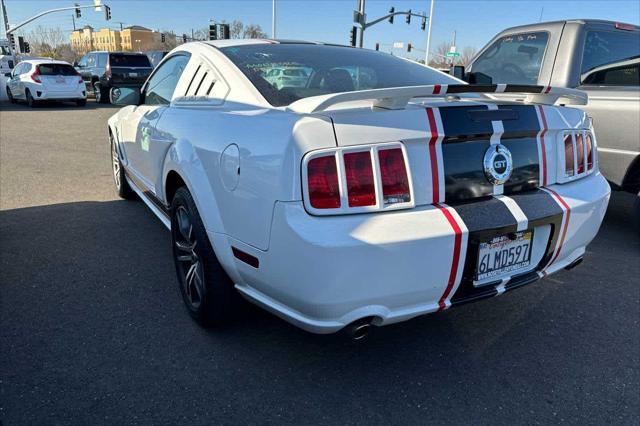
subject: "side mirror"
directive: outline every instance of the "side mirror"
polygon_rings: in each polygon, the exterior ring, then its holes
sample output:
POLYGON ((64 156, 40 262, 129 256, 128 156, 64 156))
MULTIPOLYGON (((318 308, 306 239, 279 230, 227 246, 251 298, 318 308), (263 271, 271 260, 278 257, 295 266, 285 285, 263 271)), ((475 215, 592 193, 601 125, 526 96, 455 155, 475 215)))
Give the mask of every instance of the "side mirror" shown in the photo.
POLYGON ((73 64, 74 67, 81 67, 77 61, 74 61, 73 64))
POLYGON ((10 79, 12 77, 12 73, 10 72, 6 73, 5 72, 4 76, 10 79))
POLYGON ((139 105, 141 96, 140 89, 136 88, 126 88, 112 88, 110 91, 109 97, 112 104, 117 105, 123 106, 134 105, 139 105))
POLYGON ((455 65, 457 66, 452 66, 450 69, 449 74, 459 79, 464 80, 465 78, 465 67, 460 65, 455 65))

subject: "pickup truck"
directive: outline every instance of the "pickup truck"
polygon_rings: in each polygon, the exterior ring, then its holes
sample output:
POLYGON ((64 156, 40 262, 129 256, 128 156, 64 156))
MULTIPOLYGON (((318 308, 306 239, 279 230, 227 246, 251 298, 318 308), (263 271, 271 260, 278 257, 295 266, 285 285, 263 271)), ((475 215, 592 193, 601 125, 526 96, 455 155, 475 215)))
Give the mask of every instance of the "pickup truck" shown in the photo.
POLYGON ((633 25, 608 21, 583 19, 539 23, 506 29, 495 36, 473 59, 466 69, 458 67, 452 73, 472 84, 516 84, 576 88, 588 93, 589 101, 587 105, 578 107, 584 109, 595 124, 600 169, 613 188, 628 191, 640 195, 640 27, 633 25))

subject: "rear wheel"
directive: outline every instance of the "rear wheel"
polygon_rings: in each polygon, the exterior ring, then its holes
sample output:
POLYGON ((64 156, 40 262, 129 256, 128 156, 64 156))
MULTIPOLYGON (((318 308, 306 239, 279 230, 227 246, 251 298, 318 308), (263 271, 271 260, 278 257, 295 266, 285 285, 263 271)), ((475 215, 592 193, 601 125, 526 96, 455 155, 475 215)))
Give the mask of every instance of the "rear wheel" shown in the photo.
POLYGON ((86 99, 78 99, 80 100, 76 100, 76 105, 80 107, 81 107, 85 106, 87 102, 86 99))
POLYGON ((135 199, 136 195, 127 182, 121 161, 119 157, 117 145, 114 140, 112 135, 110 135, 111 153, 112 172, 113 174, 116 192, 122 199, 135 199))
POLYGON ((25 94, 27 103, 29 107, 34 108, 38 106, 38 102, 33 98, 29 90, 27 89, 26 88, 25 94))
POLYGON ((234 286, 232 281, 221 266, 211 245, 192 196, 186 187, 181 187, 176 192, 171 205, 171 230, 174 262, 181 293, 186 307, 190 315, 199 323, 204 326, 220 326, 231 321, 241 308, 242 300, 234 286))
POLYGON ((11 103, 15 103, 17 102, 15 98, 13 96, 9 87, 6 87, 6 91, 8 99, 10 102, 11 103))
POLYGON ((109 103, 109 93, 107 89, 108 88, 101 87, 103 86, 99 83, 95 83, 94 86, 94 91, 97 104, 98 103, 109 103))

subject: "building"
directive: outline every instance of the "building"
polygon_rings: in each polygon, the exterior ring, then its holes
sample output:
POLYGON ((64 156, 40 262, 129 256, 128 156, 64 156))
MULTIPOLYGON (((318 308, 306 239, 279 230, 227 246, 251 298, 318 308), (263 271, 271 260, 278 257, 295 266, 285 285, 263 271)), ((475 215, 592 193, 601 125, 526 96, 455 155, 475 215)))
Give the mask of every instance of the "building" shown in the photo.
POLYGON ((92 27, 87 25, 81 29, 73 31, 70 36, 70 42, 73 49, 81 53, 93 50, 116 51, 134 51, 157 50, 164 50, 176 45, 176 38, 174 34, 168 33, 165 34, 165 44, 162 43, 162 33, 140 26, 135 25, 119 30, 114 30, 106 28, 96 31, 92 27))

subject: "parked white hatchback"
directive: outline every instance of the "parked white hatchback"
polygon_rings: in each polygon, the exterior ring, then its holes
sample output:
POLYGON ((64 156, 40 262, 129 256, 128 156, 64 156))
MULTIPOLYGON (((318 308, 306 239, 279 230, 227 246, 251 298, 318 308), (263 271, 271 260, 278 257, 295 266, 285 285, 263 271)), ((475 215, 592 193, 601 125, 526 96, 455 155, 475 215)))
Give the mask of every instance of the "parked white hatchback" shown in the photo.
POLYGON ((82 78, 70 63, 46 59, 44 60, 29 60, 20 62, 7 77, 6 90, 9 100, 13 103, 23 99, 31 107, 37 106, 39 102, 47 100, 56 101, 67 101, 74 102, 79 106, 84 106, 86 102, 86 87, 82 78))

